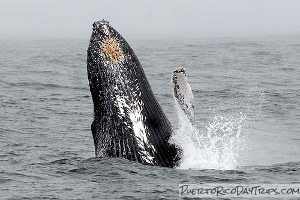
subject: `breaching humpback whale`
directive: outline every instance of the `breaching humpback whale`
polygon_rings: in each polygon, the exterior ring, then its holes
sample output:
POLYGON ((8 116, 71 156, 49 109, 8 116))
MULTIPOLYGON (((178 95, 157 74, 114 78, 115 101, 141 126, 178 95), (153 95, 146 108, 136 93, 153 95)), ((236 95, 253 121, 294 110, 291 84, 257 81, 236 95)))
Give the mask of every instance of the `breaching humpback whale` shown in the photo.
POLYGON ((87 67, 89 84, 94 106, 94 120, 91 126, 95 148, 95 153, 97 157, 122 157, 145 164, 166 167, 174 167, 178 164, 180 157, 180 149, 173 144, 168 143, 173 131, 172 127, 155 97, 139 61, 132 49, 125 40, 106 20, 101 21, 96 21, 93 25, 93 29, 87 53, 87 67))

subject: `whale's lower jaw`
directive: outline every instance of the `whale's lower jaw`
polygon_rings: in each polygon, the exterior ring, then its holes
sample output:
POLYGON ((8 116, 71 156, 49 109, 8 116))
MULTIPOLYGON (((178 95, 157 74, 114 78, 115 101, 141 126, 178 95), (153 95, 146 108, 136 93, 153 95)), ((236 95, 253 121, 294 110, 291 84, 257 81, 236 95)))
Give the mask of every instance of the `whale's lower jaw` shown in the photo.
POLYGON ((112 28, 106 21, 95 22, 87 54, 87 66, 89 83, 94 105, 94 120, 91 127, 94 140, 96 157, 122 157, 145 164, 167 167, 175 167, 178 163, 180 150, 168 142, 173 132, 171 125, 157 101, 153 93, 140 64, 132 49, 119 33, 112 28))

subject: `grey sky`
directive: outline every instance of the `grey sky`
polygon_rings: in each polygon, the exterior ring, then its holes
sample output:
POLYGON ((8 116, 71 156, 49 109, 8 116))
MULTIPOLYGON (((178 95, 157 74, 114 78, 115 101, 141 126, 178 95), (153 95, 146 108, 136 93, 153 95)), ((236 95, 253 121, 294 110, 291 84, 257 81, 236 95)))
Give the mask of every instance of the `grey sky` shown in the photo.
POLYGON ((89 38, 91 33, 92 23, 97 20, 107 19, 120 33, 126 37, 133 38, 156 38, 213 37, 259 36, 274 35, 300 35, 300 0, 183 0, 185 1, 174 0, 85 0, 0 0, 0 38, 14 37, 21 38, 25 37, 36 38, 44 37, 49 38, 89 38))

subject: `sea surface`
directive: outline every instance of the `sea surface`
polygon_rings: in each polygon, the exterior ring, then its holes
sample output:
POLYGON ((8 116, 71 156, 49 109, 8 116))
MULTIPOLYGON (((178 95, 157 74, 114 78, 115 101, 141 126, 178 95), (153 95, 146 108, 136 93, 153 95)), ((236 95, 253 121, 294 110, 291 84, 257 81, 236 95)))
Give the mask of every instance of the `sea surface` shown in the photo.
POLYGON ((183 156, 181 164, 175 169, 147 166, 120 158, 95 158, 93 141, 90 126, 93 120, 93 105, 89 89, 86 68, 86 53, 89 40, 60 40, 32 39, 0 40, 0 199, 119 199, 183 199, 179 195, 179 184, 296 184, 300 185, 300 37, 254 37, 252 38, 234 38, 187 40, 128 40, 141 62, 148 79, 157 98, 175 130, 172 140, 183 148, 183 156), (173 94, 172 71, 180 66, 186 68, 189 82, 193 90, 195 106, 196 124, 192 126, 186 122, 175 104, 173 94))

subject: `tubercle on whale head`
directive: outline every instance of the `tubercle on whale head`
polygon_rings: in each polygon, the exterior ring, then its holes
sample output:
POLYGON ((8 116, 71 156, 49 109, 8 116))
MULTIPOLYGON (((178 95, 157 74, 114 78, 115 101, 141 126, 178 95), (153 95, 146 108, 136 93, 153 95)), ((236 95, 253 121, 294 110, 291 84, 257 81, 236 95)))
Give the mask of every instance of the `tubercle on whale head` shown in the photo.
POLYGON ((94 57, 98 57, 101 59, 98 61, 102 61, 103 65, 110 65, 115 66, 124 59, 122 51, 120 47, 120 41, 122 41, 121 36, 110 26, 108 21, 104 20, 101 21, 97 21, 93 23, 93 30, 92 35, 90 41, 90 47, 95 49, 92 51, 99 55, 95 55, 94 57))

